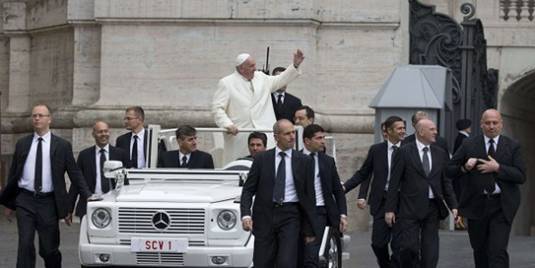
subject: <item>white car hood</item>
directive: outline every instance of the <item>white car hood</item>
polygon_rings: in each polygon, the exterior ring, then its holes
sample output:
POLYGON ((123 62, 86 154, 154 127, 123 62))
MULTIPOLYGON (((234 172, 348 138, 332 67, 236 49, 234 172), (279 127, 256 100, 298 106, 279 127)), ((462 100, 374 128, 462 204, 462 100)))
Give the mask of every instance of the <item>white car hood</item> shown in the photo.
POLYGON ((211 203, 234 199, 241 194, 241 188, 235 183, 206 183, 208 182, 193 183, 189 182, 185 183, 178 182, 168 183, 151 182, 146 184, 124 186, 116 198, 117 202, 172 202, 195 203, 211 203))

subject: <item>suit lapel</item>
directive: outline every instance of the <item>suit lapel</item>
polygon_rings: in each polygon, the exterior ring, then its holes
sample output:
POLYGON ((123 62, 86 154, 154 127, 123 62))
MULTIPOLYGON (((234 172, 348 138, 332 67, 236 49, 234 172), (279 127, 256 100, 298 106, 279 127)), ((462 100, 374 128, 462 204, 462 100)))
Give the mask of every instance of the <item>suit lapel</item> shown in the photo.
POLYGON ((272 187, 271 189, 272 191, 275 184, 275 178, 276 180, 275 173, 275 169, 277 164, 275 161, 275 154, 276 150, 275 149, 271 149, 266 155, 267 159, 266 164, 267 162, 269 166, 266 169, 268 178, 271 178, 271 183, 272 187))
POLYGON ((486 148, 485 140, 483 135, 480 135, 478 138, 477 142, 478 146, 477 147, 479 158, 487 159, 488 158, 486 148))
MULTIPOLYGON (((379 154, 377 155, 381 156, 382 165, 384 173, 385 174, 387 175, 389 171, 388 158, 388 150, 389 150, 387 141, 385 141, 379 148, 380 151, 378 152, 379 154)), ((384 178, 383 178, 386 184, 386 180, 387 178, 385 175, 384 178)))
POLYGON ((298 151, 294 150, 292 150, 292 157, 291 161, 292 165, 292 174, 294 179, 294 183, 296 183, 298 179, 297 172, 296 173, 297 161, 297 155, 298 151))
POLYGON ((194 165, 197 160, 197 154, 196 152, 198 151, 195 151, 191 152, 189 161, 188 161, 186 166, 189 168, 191 168, 195 166, 196 165, 194 165))
POLYGON ((331 179, 330 178, 330 170, 327 169, 326 162, 327 162, 326 159, 325 155, 322 153, 317 153, 318 155, 318 162, 319 168, 320 180, 324 195, 327 190, 329 183, 327 180, 331 179))
POLYGON ((52 174, 54 174, 54 164, 55 152, 58 146, 58 143, 57 138, 55 135, 51 134, 50 154, 50 158, 51 164, 52 174))
MULTIPOLYGON (((100 161, 100 159, 95 157, 96 146, 92 146, 90 152, 89 156, 87 160, 88 162, 89 160, 89 164, 91 175, 90 173, 92 180, 92 186, 91 190, 94 190, 96 183, 96 171, 97 173, 96 166, 96 161, 100 161)), ((111 159, 111 148, 109 153, 111 159)), ((99 156, 100 158, 100 153, 99 156)))
POLYGON ((430 172, 429 175, 430 178, 433 177, 434 173, 440 170, 440 166, 438 152, 435 146, 430 146, 432 167, 430 172))
POLYGON ((23 159, 21 159, 23 163, 25 162, 31 148, 31 147, 33 140, 34 135, 33 134, 29 136, 24 140, 23 145, 21 157, 23 159))
POLYGON ((505 152, 506 148, 510 148, 508 145, 508 141, 505 139, 503 135, 502 134, 499 138, 499 142, 496 145, 496 149, 495 147, 496 152, 495 155, 496 161, 501 162, 503 161, 499 161, 505 154, 505 152))

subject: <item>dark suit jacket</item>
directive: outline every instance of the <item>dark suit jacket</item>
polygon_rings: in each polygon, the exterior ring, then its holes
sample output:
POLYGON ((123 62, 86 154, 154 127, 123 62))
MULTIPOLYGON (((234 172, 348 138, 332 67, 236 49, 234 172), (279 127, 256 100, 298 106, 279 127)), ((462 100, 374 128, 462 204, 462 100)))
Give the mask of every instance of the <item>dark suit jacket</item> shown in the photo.
MULTIPOLYGON (((95 145, 85 149, 80 152, 77 160, 77 164, 82 173, 88 187, 93 194, 96 184, 96 162, 95 145)), ((86 214, 87 202, 82 201, 76 202, 79 194, 78 188, 71 184, 69 191, 69 199, 70 209, 71 213, 74 209, 76 203, 76 208, 76 216, 81 217, 86 214)), ((129 162, 129 158, 125 150, 109 145, 109 160, 117 160, 122 162, 124 167, 128 167, 129 162)), ((115 188, 115 181, 111 180, 112 188, 115 188)), ((125 180, 125 184, 128 184, 128 180, 125 180)))
MULTIPOLYGON (((273 192, 275 176, 275 149, 271 149, 256 155, 242 190, 240 205, 241 217, 252 215, 253 223, 253 235, 258 236, 265 235, 271 231, 273 220, 273 192), (251 212, 253 196, 255 196, 253 208, 251 212)), ((316 230, 318 230, 315 217, 315 199, 313 202, 314 188, 313 179, 308 171, 312 166, 311 158, 306 156, 299 152, 294 150, 292 153, 292 167, 295 187, 300 206, 302 222, 302 232, 307 236, 315 236, 316 230)))
POLYGON ((444 200, 451 210, 457 208, 457 203, 450 179, 446 177, 445 173, 449 158, 445 151, 436 146, 430 146, 431 158, 432 163, 429 176, 426 176, 421 162, 416 142, 403 146, 395 156, 393 160, 391 175, 385 208, 385 212, 394 212, 399 205, 399 212, 398 217, 410 219, 424 219, 428 211, 429 201, 428 194, 430 185, 433 192, 435 199, 439 201, 439 214, 442 219, 448 216, 448 207, 444 204, 444 200))
POLYGON ((458 133, 457 137, 456 138, 454 143, 454 147, 453 152, 455 153, 457 150, 461 145, 464 140, 465 139, 468 137, 461 133, 458 133))
MULTIPOLYGON (((214 165, 213 160, 211 155, 205 152, 198 150, 192 152, 186 168, 191 169, 213 169, 214 165)), ((161 152, 158 163, 158 167, 174 168, 178 168, 180 163, 179 154, 179 150, 172 150, 174 151, 161 152)))
MULTIPOLYGON (((72 184, 76 185, 84 200, 88 198, 91 194, 79 169, 76 165, 73 155, 71 143, 53 134, 51 135, 50 156, 53 188, 58 218, 65 218, 69 212, 68 197, 64 175, 66 171, 72 184)), ((0 195, 0 203, 11 209, 16 209, 15 200, 19 192, 18 182, 22 175, 24 165, 32 143, 33 134, 25 137, 19 140, 16 145, 12 163, 9 173, 7 184, 0 195)))
POLYGON ((276 97, 275 99, 274 94, 271 94, 271 97, 275 113, 276 119, 276 120, 285 119, 289 120, 294 123, 294 116, 295 112, 298 108, 302 106, 302 103, 300 99, 286 92, 284 96, 284 100, 281 108, 278 107, 276 97))
POLYGON ((360 184, 362 184, 359 191, 358 198, 367 199, 369 186, 371 180, 372 186, 369 196, 368 203, 370 206, 370 213, 375 216, 379 211, 381 202, 385 195, 384 190, 386 186, 388 174, 388 143, 386 141, 372 145, 370 148, 366 159, 361 167, 349 180, 344 183, 345 190, 348 192, 360 184), (373 174, 373 181, 371 178, 373 174))
MULTIPOLYGON (((436 138, 436 142, 432 145, 442 148, 448 155, 448 159, 449 157, 449 149, 448 142, 443 137, 439 136, 437 136, 436 138)), ((416 135, 412 134, 403 139, 401 145, 403 146, 410 143, 415 143, 415 136, 416 135)))
MULTIPOLYGON (((482 174, 475 168, 464 177, 467 181, 461 195, 459 208, 462 215, 470 219, 479 219, 484 213, 485 197, 483 193, 484 189, 484 181, 494 179, 501 190, 501 201, 503 212, 510 224, 511 223, 518 209, 521 200, 519 185, 524 183, 526 179, 525 172, 525 166, 520 151, 520 145, 516 142, 504 135, 500 135, 495 156, 496 161, 501 165, 498 173, 482 174)), ((469 158, 478 158, 487 159, 487 154, 483 134, 478 136, 467 138, 452 158, 448 166, 447 172, 449 176, 454 177, 460 176, 464 174, 461 169, 469 158)))
MULTIPOLYGON (((131 131, 129 132, 124 134, 118 137, 117 137, 115 147, 120 148, 126 152, 127 152, 128 159, 130 160, 131 153, 130 148, 130 142, 132 137, 132 133, 131 131)), ((145 132, 143 144, 143 151, 145 159, 146 161, 147 159, 146 152, 148 136, 147 133, 148 133, 146 128, 145 132)), ((133 166, 133 162, 131 160, 128 166, 131 167, 133 166)))
MULTIPOLYGON (((342 214, 347 215, 347 207, 345 195, 341 185, 335 162, 333 158, 323 153, 318 153, 319 174, 321 179, 321 184, 324 201, 328 216, 328 225, 338 228, 340 221, 340 215, 342 214)), ((314 175, 314 170, 310 169, 312 172, 312 178, 314 175)))

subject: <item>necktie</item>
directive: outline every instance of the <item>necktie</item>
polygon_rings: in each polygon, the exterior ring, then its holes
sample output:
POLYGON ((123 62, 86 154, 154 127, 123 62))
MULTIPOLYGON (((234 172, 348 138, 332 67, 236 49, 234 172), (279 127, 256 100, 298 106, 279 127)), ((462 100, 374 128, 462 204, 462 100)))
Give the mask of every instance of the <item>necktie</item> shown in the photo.
POLYGON ((395 145, 391 145, 393 146, 391 147, 393 152, 392 153, 392 159, 394 159, 394 158, 397 154, 399 151, 399 147, 395 145))
POLYGON ((100 157, 99 161, 100 165, 100 171, 101 189, 103 193, 107 193, 110 189, 109 182, 104 176, 104 164, 106 160, 106 158, 105 154, 106 150, 101 148, 99 152, 100 153, 100 157))
POLYGON ((496 151, 495 150, 495 143, 493 139, 490 139, 489 142, 488 156, 492 156, 490 157, 495 158, 496 151))
POLYGON ((38 193, 42 191, 42 144, 43 138, 39 136, 36 154, 35 170, 34 183, 34 193, 38 193))
POLYGON ((286 154, 284 152, 280 152, 279 154, 281 158, 277 170, 273 194, 273 198, 275 203, 282 204, 284 200, 285 190, 285 176, 286 178, 285 169, 285 158, 286 154))
POLYGON ((180 167, 184 167, 182 168, 186 167, 187 163, 187 157, 188 156, 184 155, 181 160, 182 160, 180 167))
POLYGON ((132 148, 131 159, 133 167, 134 168, 138 168, 138 142, 138 137, 139 136, 135 135, 132 137, 134 138, 134 142, 132 148))
POLYGON ((280 92, 277 96, 277 104, 278 106, 282 106, 283 102, 282 98, 283 96, 282 92, 281 94, 280 92))
POLYGON ((424 171, 427 177, 429 175, 430 171, 430 163, 428 155, 429 148, 428 147, 424 147, 423 150, 423 156, 422 163, 424 171))
MULTIPOLYGON (((495 158, 496 151, 495 150, 495 143, 493 139, 490 139, 489 142, 489 148, 487 153, 489 157, 495 158)), ((488 194, 492 194, 495 190, 495 182, 492 178, 492 180, 488 180, 485 186, 485 189, 488 194)))

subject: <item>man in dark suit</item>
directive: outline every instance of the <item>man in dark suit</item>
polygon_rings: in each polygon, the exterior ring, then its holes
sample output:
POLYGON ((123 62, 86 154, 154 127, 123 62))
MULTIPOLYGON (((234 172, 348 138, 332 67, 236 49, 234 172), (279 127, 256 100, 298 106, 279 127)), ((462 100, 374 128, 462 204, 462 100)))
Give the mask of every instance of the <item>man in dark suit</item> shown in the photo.
POLYGON ((360 169, 348 180, 344 184, 344 188, 347 193, 362 183, 358 196, 357 206, 363 210, 366 206, 366 200, 369 192, 369 197, 370 213, 373 217, 372 238, 372 248, 376 256, 379 267, 383 268, 396 267, 399 265, 397 259, 397 245, 393 235, 393 231, 391 227, 387 225, 384 218, 385 212, 385 204, 390 176, 392 160, 394 155, 399 149, 405 134, 405 121, 401 118, 397 116, 390 116, 383 124, 386 136, 386 141, 371 145, 366 159, 360 169), (391 243, 391 247, 393 252, 391 261, 388 244, 391 243), (373 174, 373 181, 371 178, 373 174))
POLYGON ((438 230, 440 220, 448 216, 450 207, 454 217, 457 217, 457 203, 450 179, 445 176, 445 171, 449 158, 445 151, 436 146, 431 146, 435 141, 437 130, 435 125, 430 119, 421 119, 416 125, 416 138, 415 142, 401 147, 399 151, 394 157, 385 207, 385 220, 390 226, 396 223, 399 233, 399 255, 401 267, 411 267, 434 268, 438 264, 439 242, 438 230))
POLYGON ((241 158, 239 159, 247 159, 252 161, 255 155, 266 150, 267 142, 267 135, 264 133, 255 131, 250 133, 248 137, 248 147, 249 155, 241 158))
POLYGON ((306 105, 300 107, 295 111, 294 118, 295 125, 299 125, 303 127, 303 128, 309 125, 314 123, 315 117, 315 113, 312 108, 306 105))
POLYGON ((131 131, 116 138, 116 147, 120 148, 127 152, 129 157, 130 162, 129 166, 133 168, 143 168, 147 167, 146 159, 147 135, 144 126, 144 120, 145 116, 143 108, 138 106, 127 107, 125 114, 124 121, 126 128, 131 131))
POLYGON ((242 219, 242 226, 244 230, 253 232, 255 236, 253 257, 253 261, 256 268, 287 267, 292 268, 297 266, 297 250, 301 231, 305 237, 305 243, 309 243, 319 236, 315 232, 315 212, 313 198, 313 180, 306 169, 311 168, 312 160, 294 149, 296 135, 294 125, 285 118, 276 122, 274 126, 274 136, 277 147, 259 154, 255 157, 242 191, 240 206, 242 219), (252 212, 251 208, 253 195, 255 199, 252 212))
MULTIPOLYGON (((449 147, 447 142, 446 139, 442 138, 443 137, 437 135, 433 144, 434 145, 439 147, 447 153, 449 158, 449 147)), ((416 124, 422 119, 430 119, 427 113, 422 111, 416 111, 411 118, 411 121, 414 128, 415 128, 416 124)), ((412 134, 408 136, 402 141, 402 147, 406 144, 414 143, 415 141, 415 134, 412 134)))
POLYGON ((503 126, 501 114, 496 109, 489 109, 484 112, 481 118, 481 127, 483 134, 466 139, 454 155, 448 166, 447 173, 453 177, 464 175, 465 182, 460 201, 460 214, 468 219, 468 231, 476 268, 502 268, 509 267, 509 259, 507 248, 512 222, 520 204, 521 199, 519 185, 524 183, 526 179, 525 166, 520 151, 520 145, 508 137, 501 134, 503 126))
MULTIPOLYGON (((92 135, 96 144, 81 151, 78 156, 77 164, 81 171, 90 191, 95 194, 100 195, 106 193, 110 190, 115 188, 115 181, 104 178, 103 167, 104 161, 113 160, 121 161, 125 167, 128 167, 129 160, 126 151, 123 150, 110 145, 109 140, 110 135, 109 126, 105 121, 96 121, 93 127, 92 135)), ((71 214, 76 206, 76 213, 75 215, 81 218, 86 214, 87 203, 83 200, 76 201, 79 194, 77 187, 72 183, 69 190, 69 200, 71 214)), ((127 180, 124 184, 128 184, 127 180)))
POLYGON ((471 132, 471 120, 467 119, 459 119, 456 123, 456 129, 457 127, 459 133, 458 134, 455 140, 453 152, 455 153, 465 139, 469 137, 471 132))
MULTIPOLYGON (((459 132, 455 140, 453 152, 455 153, 461 145, 464 140, 470 136, 471 130, 471 120, 467 119, 459 119, 456 123, 456 127, 459 132)), ((458 197, 458 202, 462 194, 463 184, 465 184, 467 180, 464 176, 459 176, 457 177, 453 177, 453 186, 457 199, 458 197)), ((456 224, 455 228, 459 230, 463 230, 467 227, 465 227, 464 219, 461 217, 460 223, 456 224)))
POLYGON ((68 204, 68 198, 64 173, 67 172, 72 184, 76 185, 84 200, 89 197, 90 193, 79 169, 74 160, 71 143, 50 133, 50 125, 52 121, 50 110, 46 105, 40 104, 33 107, 31 116, 34 133, 19 140, 16 145, 12 163, 10 170, 7 184, 0 195, 0 203, 5 206, 4 214, 11 220, 12 212, 16 209, 16 214, 19 239, 18 243, 17 268, 35 268, 35 254, 34 239, 36 230, 39 237, 39 255, 44 259, 45 267, 50 268, 61 268, 61 254, 59 250, 60 236, 58 221, 63 218, 67 224, 71 224, 68 204))
POLYGON ((319 267, 319 258, 318 256, 325 226, 331 226, 334 230, 338 230, 340 234, 344 232, 348 225, 346 199, 341 184, 334 159, 323 152, 325 145, 325 131, 320 125, 312 124, 304 128, 303 135, 304 148, 303 153, 313 158, 314 164, 314 169, 310 169, 311 175, 314 179, 314 196, 317 220, 317 238, 314 242, 304 245, 304 267, 319 267))
MULTIPOLYGON (((271 97, 274 109, 276 120, 285 119, 289 120, 293 123, 295 111, 302 106, 301 100, 293 95, 286 92, 286 85, 271 94, 271 97)), ((272 73, 274 76, 278 75, 287 69, 283 67, 276 67, 272 73)))
POLYGON ((203 151, 197 150, 197 138, 195 129, 187 124, 176 129, 176 139, 179 146, 178 150, 163 152, 160 155, 158 167, 198 169, 213 169, 214 165, 213 160, 211 155, 203 151))

